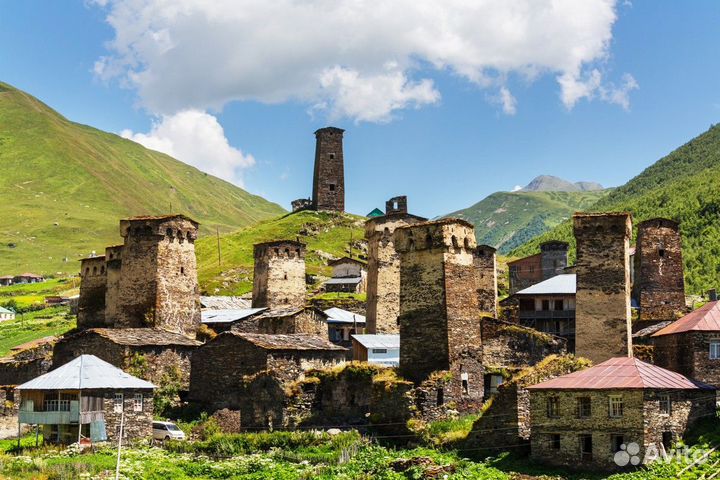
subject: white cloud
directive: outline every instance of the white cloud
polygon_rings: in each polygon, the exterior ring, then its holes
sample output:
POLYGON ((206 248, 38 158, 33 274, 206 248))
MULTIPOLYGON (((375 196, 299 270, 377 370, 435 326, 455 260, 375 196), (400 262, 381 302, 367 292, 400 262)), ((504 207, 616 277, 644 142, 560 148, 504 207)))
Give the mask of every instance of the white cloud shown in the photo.
POLYGON ((206 172, 242 186, 242 171, 256 163, 252 155, 246 154, 229 144, 222 127, 214 116, 198 110, 183 110, 175 114, 162 116, 153 124, 149 133, 137 133, 127 130, 121 131, 121 136, 139 143, 148 148, 165 153, 206 172))
POLYGON ((516 185, 511 191, 511 192, 515 192, 519 191, 523 189, 523 187, 519 185, 516 185))
POLYGON ((629 96, 630 91, 640 88, 638 84, 632 75, 628 74, 623 74, 621 86, 617 86, 611 82, 603 83, 602 74, 598 69, 594 69, 581 78, 565 74, 559 77, 558 80, 562 88, 562 100, 567 109, 572 109, 578 101, 584 98, 590 100, 595 98, 599 98, 604 101, 621 106, 623 109, 628 110, 630 105, 629 96))
POLYGON ((387 122, 398 110, 437 103, 440 94, 429 76, 434 71, 449 71, 480 87, 501 91, 500 108, 511 114, 518 106, 505 84, 512 75, 531 81, 548 73, 558 78, 563 103, 570 108, 579 100, 596 98, 625 106, 626 93, 600 95, 600 87, 591 83, 608 57, 613 25, 616 20, 616 0, 492 0, 469 2, 465 0, 394 0, 386 3, 367 0, 274 0, 96 0, 107 12, 107 21, 115 29, 115 38, 108 44, 109 54, 97 61, 95 73, 103 79, 119 79, 122 84, 138 89, 142 104, 153 113, 171 114, 183 109, 219 109, 230 100, 270 102, 300 101, 326 113, 331 118, 347 117, 360 121, 387 122))

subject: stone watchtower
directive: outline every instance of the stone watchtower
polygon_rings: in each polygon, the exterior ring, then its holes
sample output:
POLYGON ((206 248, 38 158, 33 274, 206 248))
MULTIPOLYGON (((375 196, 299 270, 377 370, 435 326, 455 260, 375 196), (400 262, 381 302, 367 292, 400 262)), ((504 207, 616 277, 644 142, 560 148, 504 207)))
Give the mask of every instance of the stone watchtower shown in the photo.
POLYGON ((252 308, 289 309, 298 309, 304 307, 305 303, 306 290, 305 245, 295 241, 288 240, 255 244, 254 249, 254 274, 252 304, 252 308))
POLYGON ((395 232, 395 248, 400 254, 400 359, 400 371, 402 376, 417 383, 427 380, 433 372, 450 370, 453 380, 449 395, 455 398, 481 398, 483 391, 481 328, 477 294, 478 274, 474 261, 477 246, 472 224, 459 219, 445 219, 397 228, 395 232))
POLYGON ((386 202, 386 215, 368 220, 365 225, 365 237, 368 243, 367 301, 366 322, 366 329, 369 334, 395 334, 399 332, 398 318, 400 306, 399 292, 400 288, 400 258, 395 249, 393 235, 395 228, 425 222, 425 218, 412 215, 407 213, 407 198, 403 196, 391 199, 386 202))
POLYGON ((120 232, 124 240, 117 295, 117 304, 109 306, 116 314, 115 327, 153 327, 194 337, 200 322, 200 304, 194 243, 198 233, 198 223, 182 215, 162 216, 136 217, 120 221, 120 232))
POLYGON ((613 357, 632 356, 630 300, 630 277, 629 246, 632 230, 632 222, 630 213, 600 213, 596 214, 575 214, 573 218, 577 250, 576 272, 577 276, 576 307, 576 355, 588 358, 596 364, 613 357))
POLYGON ((113 327, 117 319, 118 295, 121 275, 122 255, 123 245, 109 246, 105 250, 105 261, 107 286, 105 296, 105 321, 108 326, 113 327))
POLYGON ((315 131, 316 145, 313 184, 312 206, 316 210, 337 211, 344 212, 344 168, 343 145, 343 129, 332 127, 327 127, 315 131))
POLYGON ((81 260, 80 272, 81 282, 78 302, 77 325, 78 329, 85 329, 105 326, 106 286, 106 261, 104 256, 87 257, 81 260))
POLYGON ((568 259, 569 243, 556 240, 551 240, 540 244, 541 258, 541 265, 543 281, 562 273, 564 269, 568 266, 568 259))
POLYGON ((674 320, 686 310, 685 297, 681 237, 678 223, 670 219, 656 218, 639 223, 636 246, 635 265, 636 281, 634 286, 636 297, 639 301, 640 311, 638 329, 661 321, 674 320))
POLYGON ((474 264, 478 271, 478 284, 477 288, 479 309, 481 314, 497 317, 497 279, 496 248, 486 245, 479 245, 475 253, 474 264))

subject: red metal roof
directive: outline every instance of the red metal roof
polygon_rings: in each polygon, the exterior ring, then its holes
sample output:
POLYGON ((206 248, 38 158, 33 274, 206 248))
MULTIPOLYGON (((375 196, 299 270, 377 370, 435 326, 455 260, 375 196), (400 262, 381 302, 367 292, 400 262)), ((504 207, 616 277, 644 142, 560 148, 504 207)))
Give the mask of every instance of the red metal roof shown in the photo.
POLYGON ((655 333, 652 335, 653 337, 692 331, 720 331, 720 304, 717 300, 706 304, 702 307, 688 314, 655 333))
POLYGON ((649 364, 635 358, 618 357, 607 360, 593 367, 566 375, 528 387, 530 389, 574 389, 578 390, 595 389, 703 389, 714 390, 714 387, 692 380, 678 373, 649 364))

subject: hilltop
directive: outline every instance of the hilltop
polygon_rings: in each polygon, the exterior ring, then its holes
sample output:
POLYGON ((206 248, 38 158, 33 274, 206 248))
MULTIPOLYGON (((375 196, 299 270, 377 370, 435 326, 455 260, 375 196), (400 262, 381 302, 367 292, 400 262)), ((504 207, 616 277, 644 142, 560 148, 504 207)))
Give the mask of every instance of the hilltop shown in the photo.
MULTIPOLYGON (((710 288, 717 288, 720 282, 720 186, 720 125, 715 125, 706 132, 698 136, 659 160, 624 185, 613 190, 588 210, 595 211, 630 211, 635 223, 654 217, 666 217, 681 222, 686 285, 688 293, 699 294, 710 288)), ((513 251, 511 255, 522 256, 536 252, 540 242, 551 239, 561 239, 571 243, 574 257, 574 240, 570 221, 566 221, 555 228, 513 251)))
POLYGON ((119 242, 118 219, 129 216, 173 212, 189 215, 201 223, 201 236, 216 230, 229 231, 280 215, 285 211, 277 205, 170 157, 113 134, 70 121, 34 97, 0 81, 0 202, 3 206, 3 217, 0 226, 0 274, 16 274, 26 271, 47 274, 58 272, 75 273, 78 269, 77 260, 94 250, 100 252, 105 246, 119 242))
POLYGON ((520 190, 522 192, 568 192, 591 191, 597 191, 605 189, 599 183, 583 181, 573 183, 558 177, 547 175, 540 175, 532 180, 531 182, 520 190))

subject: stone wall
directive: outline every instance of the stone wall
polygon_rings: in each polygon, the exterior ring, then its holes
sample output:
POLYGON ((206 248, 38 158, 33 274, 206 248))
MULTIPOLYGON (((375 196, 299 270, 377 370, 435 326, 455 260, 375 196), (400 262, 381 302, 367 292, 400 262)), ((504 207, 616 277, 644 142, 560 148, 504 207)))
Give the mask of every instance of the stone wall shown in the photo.
POLYGON ((106 260, 104 256, 81 259, 80 270, 80 277, 81 279, 78 303, 77 326, 81 329, 105 326, 106 288, 107 277, 106 268, 106 260))
POLYGON ((302 308, 305 304, 306 289, 305 278, 305 245, 294 241, 277 241, 258 244, 254 246, 254 270, 252 304, 253 308, 288 309, 302 308))
POLYGON ((474 262, 475 266, 478 270, 478 285, 477 289, 478 295, 478 304, 481 313, 493 317, 497 317, 498 301, 498 293, 496 253, 496 249, 490 246, 485 245, 481 245, 477 247, 474 262))
POLYGON ((303 308, 303 309, 291 315, 273 316, 271 312, 267 314, 263 314, 257 321, 257 333, 280 334, 306 334, 317 335, 327 337, 328 333, 328 328, 325 315, 321 312, 313 308, 303 308))
POLYGON ((315 131, 316 145, 313 184, 313 205, 316 210, 339 211, 344 212, 344 175, 343 130, 335 127, 327 127, 315 131))
POLYGON ((639 299, 640 311, 639 320, 634 327, 638 330, 662 321, 674 320, 686 312, 681 237, 678 223, 667 219, 657 218, 641 222, 638 226, 635 260, 635 296, 639 299))
POLYGON ((632 225, 630 213, 605 213, 603 214, 575 214, 574 219, 574 229, 577 245, 576 341, 576 352, 578 356, 586 357, 596 363, 615 357, 632 355, 631 340, 629 243, 631 235, 632 225))
POLYGON ((310 304, 314 307, 324 311, 330 308, 334 307, 342 309, 361 315, 365 316, 367 309, 367 302, 353 298, 341 298, 334 299, 320 298, 315 298, 310 301, 310 304))
POLYGON ((644 396, 644 447, 646 448, 652 445, 660 451, 663 438, 663 432, 672 432, 673 442, 682 439, 692 425, 699 421, 708 421, 715 416, 715 403, 716 395, 714 391, 702 390, 668 391, 646 390, 644 396), (671 400, 671 409, 670 414, 662 413, 660 409, 660 395, 669 395, 671 400))
POLYGON ((108 441, 116 443, 119 437, 121 419, 123 415, 123 443, 152 439, 153 403, 153 395, 152 390, 122 390, 123 396, 123 412, 115 412, 114 405, 115 391, 100 391, 91 393, 103 396, 103 405, 108 441), (135 411, 135 394, 142 395, 142 411, 135 411))
POLYGON ((106 248, 105 253, 106 281, 105 306, 105 326, 114 327, 118 314, 118 298, 121 273, 122 252, 123 246, 118 244, 117 246, 111 246, 106 248))
POLYGON ((710 360, 709 353, 711 340, 717 341, 720 337, 714 332, 690 332, 651 337, 654 348, 655 364, 664 368, 677 372, 694 379, 720 388, 720 360, 710 360))
POLYGON ((562 338, 549 335, 530 328, 521 326, 509 322, 485 317, 482 322, 483 365, 487 367, 516 369, 523 368, 537 364, 549 355, 562 355, 566 353, 566 341, 562 338))

